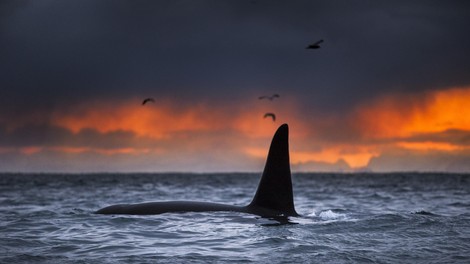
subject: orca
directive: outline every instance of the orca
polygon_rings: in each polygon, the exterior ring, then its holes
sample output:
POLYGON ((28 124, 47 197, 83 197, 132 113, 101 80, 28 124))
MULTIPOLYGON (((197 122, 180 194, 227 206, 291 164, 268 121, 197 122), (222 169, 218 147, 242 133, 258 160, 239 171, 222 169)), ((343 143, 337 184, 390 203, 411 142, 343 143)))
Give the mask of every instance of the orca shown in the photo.
POLYGON ((264 218, 272 218, 277 219, 280 217, 298 216, 294 206, 290 166, 288 142, 288 124, 283 124, 277 130, 272 140, 263 173, 254 197, 250 204, 243 206, 228 205, 218 203, 187 201, 177 201, 151 202, 135 204, 119 204, 106 207, 96 211, 97 214, 130 215, 151 215, 167 213, 190 212, 232 211, 246 213, 260 216, 264 218))

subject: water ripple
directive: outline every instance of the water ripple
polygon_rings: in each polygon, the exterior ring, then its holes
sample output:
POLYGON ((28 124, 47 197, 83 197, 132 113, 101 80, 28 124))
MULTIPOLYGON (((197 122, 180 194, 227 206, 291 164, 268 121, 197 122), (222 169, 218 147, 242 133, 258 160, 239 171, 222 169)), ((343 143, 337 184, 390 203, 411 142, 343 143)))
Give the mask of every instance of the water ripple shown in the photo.
POLYGON ((280 225, 276 220, 232 212, 163 214, 152 216, 114 216, 92 214, 96 209, 112 203, 160 200, 203 200, 234 204, 246 204, 251 200, 260 175, 245 174, 227 175, 157 175, 147 174, 125 175, 1 175, 0 180, 0 263, 218 263, 222 262, 249 263, 423 263, 431 262, 466 263, 470 257, 470 185, 469 176, 461 175, 317 175, 305 174, 293 176, 296 208, 302 216, 289 218, 290 225, 280 225))

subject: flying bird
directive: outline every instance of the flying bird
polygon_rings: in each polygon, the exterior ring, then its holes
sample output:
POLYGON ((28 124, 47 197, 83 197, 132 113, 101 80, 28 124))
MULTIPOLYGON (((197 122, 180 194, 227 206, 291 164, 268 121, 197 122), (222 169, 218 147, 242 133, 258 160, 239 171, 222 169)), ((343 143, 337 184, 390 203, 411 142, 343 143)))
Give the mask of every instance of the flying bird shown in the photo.
POLYGON ((320 40, 314 43, 309 45, 309 46, 306 47, 306 49, 319 49, 320 47, 320 45, 319 44, 323 42, 323 39, 320 40))
POLYGON ((276 98, 278 98, 281 96, 278 94, 274 94, 271 96, 261 96, 257 99, 260 99, 258 100, 267 99, 271 101, 276 98))
POLYGON ((155 100, 152 98, 147 98, 143 100, 142 105, 144 105, 149 102, 151 102, 155 103, 155 100))
POLYGON ((266 113, 264 116, 264 118, 269 117, 271 117, 273 122, 275 122, 276 118, 275 114, 273 113, 266 113))

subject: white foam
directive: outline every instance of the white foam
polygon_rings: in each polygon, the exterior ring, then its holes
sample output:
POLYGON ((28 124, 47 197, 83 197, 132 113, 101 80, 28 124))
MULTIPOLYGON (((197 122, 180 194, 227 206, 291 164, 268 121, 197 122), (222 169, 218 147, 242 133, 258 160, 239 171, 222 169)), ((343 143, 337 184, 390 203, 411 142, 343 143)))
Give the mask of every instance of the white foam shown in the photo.
POLYGON ((311 217, 317 217, 317 216, 315 212, 316 211, 314 211, 306 216, 311 217))
POLYGON ((318 216, 323 220, 343 220, 347 218, 347 216, 346 214, 333 212, 332 210, 328 210, 320 212, 318 216))

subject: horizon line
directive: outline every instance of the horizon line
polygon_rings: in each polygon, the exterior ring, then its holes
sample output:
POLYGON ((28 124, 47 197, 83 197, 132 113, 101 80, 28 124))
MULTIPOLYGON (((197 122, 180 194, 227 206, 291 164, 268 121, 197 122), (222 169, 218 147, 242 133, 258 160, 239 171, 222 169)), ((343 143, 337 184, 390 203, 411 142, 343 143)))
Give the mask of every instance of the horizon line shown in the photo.
MULTIPOLYGON (((131 171, 127 172, 119 171, 100 171, 80 172, 76 172, 68 171, 70 172, 52 171, 51 172, 43 171, 36 172, 30 171, 0 171, 0 175, 5 174, 19 174, 23 175, 42 174, 52 174, 57 175, 61 174, 70 175, 98 174, 144 174, 148 175, 153 174, 168 174, 181 175, 185 174, 194 175, 201 175, 205 174, 210 175, 217 175, 240 174, 261 174, 263 171, 214 171, 202 172, 194 171, 196 172, 180 171, 156 171, 152 172, 146 171, 138 172, 140 171, 131 171)), ((374 174, 465 174, 470 175, 470 171, 465 172, 447 171, 382 171, 378 172, 374 171, 294 171, 290 172, 294 175, 305 174, 374 174)))

